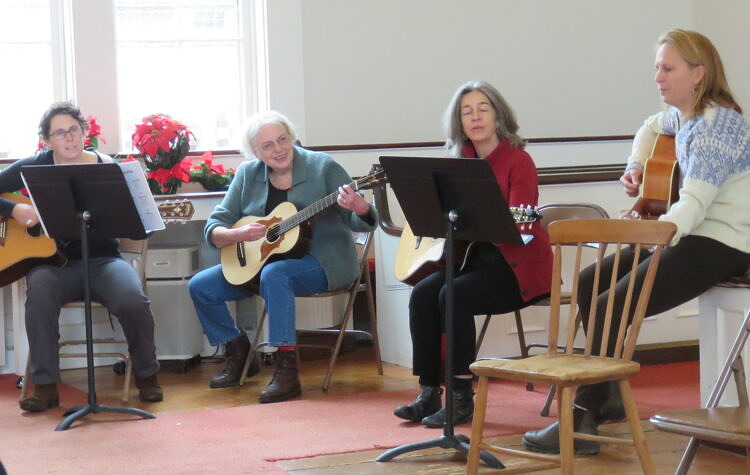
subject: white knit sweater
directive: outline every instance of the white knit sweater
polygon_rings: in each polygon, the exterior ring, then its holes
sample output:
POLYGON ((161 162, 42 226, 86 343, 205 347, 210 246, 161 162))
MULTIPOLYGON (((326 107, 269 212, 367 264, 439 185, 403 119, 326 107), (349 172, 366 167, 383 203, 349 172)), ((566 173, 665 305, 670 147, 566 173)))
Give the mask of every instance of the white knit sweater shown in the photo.
POLYGON ((750 253, 750 128, 743 116, 731 109, 715 106, 706 109, 702 115, 692 118, 681 124, 679 113, 673 106, 647 119, 636 135, 627 168, 642 167, 651 152, 657 134, 676 135, 676 152, 681 174, 679 198, 660 219, 675 223, 678 229, 672 244, 676 244, 684 235, 695 235, 709 237, 746 253, 750 253))

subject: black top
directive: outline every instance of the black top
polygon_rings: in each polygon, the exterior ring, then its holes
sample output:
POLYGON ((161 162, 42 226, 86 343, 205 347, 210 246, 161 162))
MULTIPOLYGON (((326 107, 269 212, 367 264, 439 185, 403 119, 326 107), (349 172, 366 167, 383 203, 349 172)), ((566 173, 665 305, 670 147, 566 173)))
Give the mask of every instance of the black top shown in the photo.
MULTIPOLYGON (((0 172, 0 193, 12 192, 21 190, 24 186, 21 176, 21 167, 29 165, 54 165, 52 150, 44 150, 34 156, 18 160, 0 172)), ((89 246, 89 257, 119 257, 119 241, 113 238, 97 239, 90 239, 89 246)), ((81 240, 66 241, 57 240, 59 251, 69 259, 81 259, 81 240)), ((0 197, 0 216, 10 217, 16 202, 0 197)), ((99 164, 103 162, 101 156, 96 152, 99 164)))
POLYGON ((265 211, 266 215, 270 214, 274 208, 283 202, 287 201, 287 194, 288 190, 281 190, 272 185, 270 179, 268 182, 268 197, 266 202, 265 211))

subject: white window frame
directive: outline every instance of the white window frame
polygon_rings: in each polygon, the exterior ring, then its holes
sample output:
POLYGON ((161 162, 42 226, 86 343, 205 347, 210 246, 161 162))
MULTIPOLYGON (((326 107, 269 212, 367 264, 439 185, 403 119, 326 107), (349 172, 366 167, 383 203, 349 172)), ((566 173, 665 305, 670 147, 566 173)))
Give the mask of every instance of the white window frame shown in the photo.
MULTIPOLYGON (((96 115, 107 143, 101 145, 101 151, 112 154, 131 152, 122 148, 126 138, 119 137, 119 118, 114 17, 114 0, 50 0, 53 38, 53 68, 55 100, 73 100, 85 114, 96 115)), ((245 115, 267 108, 268 103, 266 55, 266 0, 240 0, 240 16, 243 22, 243 82, 244 95, 237 99, 244 102, 245 115)))

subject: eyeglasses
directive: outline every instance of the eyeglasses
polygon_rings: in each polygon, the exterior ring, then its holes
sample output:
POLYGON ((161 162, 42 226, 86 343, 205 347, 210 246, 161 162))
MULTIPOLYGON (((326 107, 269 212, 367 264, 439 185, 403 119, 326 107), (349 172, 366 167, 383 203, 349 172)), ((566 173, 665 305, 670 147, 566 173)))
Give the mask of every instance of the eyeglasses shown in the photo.
POLYGON ((261 150, 265 152, 269 152, 273 150, 277 147, 282 148, 287 147, 290 143, 290 138, 286 135, 281 135, 276 141, 272 141, 272 140, 264 142, 260 145, 261 150))
POLYGON ((83 133, 83 129, 78 125, 72 125, 68 130, 60 129, 54 131, 50 133, 50 137, 55 140, 60 141, 64 139, 68 133, 74 138, 80 137, 83 133))

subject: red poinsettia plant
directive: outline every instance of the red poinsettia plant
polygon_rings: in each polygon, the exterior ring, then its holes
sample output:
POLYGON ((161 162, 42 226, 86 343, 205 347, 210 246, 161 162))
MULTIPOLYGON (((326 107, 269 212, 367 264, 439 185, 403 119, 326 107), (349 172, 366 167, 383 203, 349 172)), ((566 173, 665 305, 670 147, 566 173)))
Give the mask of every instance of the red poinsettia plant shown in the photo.
POLYGON ((223 191, 227 190, 235 175, 235 170, 231 168, 225 168, 222 164, 213 162, 213 154, 210 150, 201 155, 199 163, 193 166, 190 172, 190 181, 200 183, 207 191, 223 191))
POLYGON ((145 117, 136 125, 136 129, 132 136, 132 142, 134 146, 143 156, 146 167, 148 181, 153 194, 174 193, 182 183, 190 181, 190 161, 186 157, 190 149, 190 140, 196 136, 182 123, 165 114, 153 114, 145 117))
POLYGON ((97 117, 90 115, 87 118, 88 126, 88 130, 86 136, 84 140, 84 148, 88 150, 97 149, 99 148, 99 142, 106 143, 106 141, 101 135, 101 128, 97 121, 97 117))

